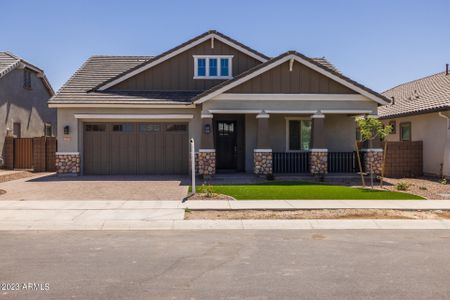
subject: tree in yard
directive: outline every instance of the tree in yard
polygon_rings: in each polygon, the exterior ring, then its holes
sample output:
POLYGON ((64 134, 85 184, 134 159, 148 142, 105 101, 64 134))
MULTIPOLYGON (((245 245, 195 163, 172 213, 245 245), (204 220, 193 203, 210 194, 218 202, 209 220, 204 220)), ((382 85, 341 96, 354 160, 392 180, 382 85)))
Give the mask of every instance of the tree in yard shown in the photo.
MULTIPOLYGON (((357 125, 359 129, 360 135, 360 142, 365 142, 366 140, 369 144, 369 148, 372 148, 372 143, 375 139, 379 139, 384 140, 392 131, 392 126, 388 125, 384 125, 379 119, 371 117, 365 117, 356 119, 357 125)), ((384 153, 382 165, 380 183, 381 181, 381 185, 383 181, 385 158, 386 160, 387 143, 384 143, 384 153)), ((358 149, 357 149, 359 165, 363 186, 365 185, 364 178, 362 174, 362 168, 358 149)), ((373 188, 373 167, 370 163, 370 168, 371 184, 373 188)))

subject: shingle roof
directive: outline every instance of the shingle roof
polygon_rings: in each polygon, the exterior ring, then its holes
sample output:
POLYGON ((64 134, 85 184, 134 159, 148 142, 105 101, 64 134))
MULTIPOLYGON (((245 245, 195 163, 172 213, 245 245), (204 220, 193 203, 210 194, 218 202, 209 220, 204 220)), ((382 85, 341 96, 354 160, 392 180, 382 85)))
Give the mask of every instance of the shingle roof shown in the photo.
POLYGON ((405 83, 383 92, 383 95, 391 99, 394 97, 394 104, 391 104, 380 107, 378 113, 381 118, 389 118, 438 111, 450 110, 450 75, 446 75, 444 71, 436 74, 420 79, 405 83))
POLYGON ((192 93, 174 92, 176 93, 150 92, 106 92, 92 91, 97 85, 142 63, 152 58, 151 56, 93 56, 88 59, 60 89, 54 97, 50 99, 49 103, 90 103, 94 102, 109 103, 140 103, 148 101, 155 102, 173 102, 188 101, 193 96, 192 93))
POLYGON ((8 52, 0 52, 0 78, 7 74, 8 73, 12 70, 20 63, 20 59, 8 52))
POLYGON ((30 63, 19 57, 9 52, 0 52, 0 78, 1 78, 16 68, 21 64, 24 64, 28 68, 40 74, 43 83, 51 95, 54 95, 54 92, 48 80, 45 75, 43 70, 30 63))
MULTIPOLYGON (((187 91, 165 92, 159 91, 131 92, 95 91, 95 87, 104 82, 143 63, 153 58, 150 56, 91 56, 61 88, 54 97, 50 99, 49 103, 80 103, 78 104, 95 102, 108 103, 140 103, 147 102, 156 103, 160 102, 169 103, 189 102, 202 91, 187 91)), ((334 67, 325 58, 315 58, 315 60, 323 64, 327 67, 334 67)))

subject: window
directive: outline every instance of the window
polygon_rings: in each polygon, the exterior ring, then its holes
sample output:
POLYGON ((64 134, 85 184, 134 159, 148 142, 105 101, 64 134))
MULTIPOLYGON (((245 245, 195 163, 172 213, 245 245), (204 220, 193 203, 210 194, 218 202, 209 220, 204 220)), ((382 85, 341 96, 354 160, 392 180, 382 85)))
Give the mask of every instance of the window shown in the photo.
POLYGON ((92 124, 88 125, 85 125, 85 130, 89 132, 102 132, 106 131, 106 125, 100 124, 92 124))
POLYGON ((52 125, 50 124, 45 124, 44 127, 44 136, 51 137, 53 134, 52 129, 52 125))
POLYGON ((288 151, 306 151, 310 149, 311 143, 311 128, 312 128, 310 120, 287 120, 287 145, 288 151))
POLYGON ((409 122, 405 123, 400 123, 400 140, 403 141, 411 141, 411 123, 409 122))
POLYGON ((171 132, 177 131, 181 132, 180 131, 184 132, 187 131, 187 125, 183 124, 170 124, 166 126, 166 131, 171 132))
POLYGON ((218 133, 220 136, 224 136, 233 135, 235 130, 234 122, 218 122, 217 127, 218 125, 218 133))
POLYGON ((139 127, 139 131, 142 132, 157 132, 161 131, 161 125, 159 124, 140 124, 139 127))
POLYGON ((13 136, 17 137, 18 138, 22 137, 21 136, 21 123, 13 123, 13 136))
POLYGON ((227 79, 232 78, 232 66, 231 61, 233 56, 229 55, 208 56, 206 55, 194 55, 194 79, 227 79))
POLYGON ((134 125, 130 124, 114 124, 112 129, 114 133, 115 132, 133 132, 134 130, 134 125))
POLYGON ((389 121, 388 125, 392 127, 391 135, 392 134, 396 134, 396 121, 389 121))
POLYGON ((30 91, 31 87, 31 71, 26 69, 24 69, 24 77, 23 86, 25 89, 29 89, 30 91))

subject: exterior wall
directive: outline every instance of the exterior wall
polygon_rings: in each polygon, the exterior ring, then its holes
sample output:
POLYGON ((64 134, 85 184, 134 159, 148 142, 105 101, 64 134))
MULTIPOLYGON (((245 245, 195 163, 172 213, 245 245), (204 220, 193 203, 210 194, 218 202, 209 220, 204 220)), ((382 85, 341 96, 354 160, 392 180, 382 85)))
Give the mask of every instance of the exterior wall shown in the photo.
MULTIPOLYGON (((449 140, 450 134, 448 129, 447 120, 439 116, 436 112, 427 114, 391 119, 396 121, 396 133, 388 136, 387 141, 400 141, 400 133, 399 124, 405 122, 411 122, 412 141, 423 141, 423 170, 425 174, 436 175, 440 175, 441 164, 443 164, 443 175, 450 176, 449 161, 449 152, 448 148, 450 148, 449 140)), ((391 120, 383 120, 386 124, 391 120)))
POLYGON ((217 40, 214 40, 214 48, 211 48, 211 39, 188 50, 125 81, 111 88, 111 90, 144 90, 167 91, 171 90, 180 91, 199 91, 208 89, 225 80, 215 80, 193 79, 194 75, 194 60, 193 55, 233 55, 232 64, 232 68, 233 76, 235 76, 261 63, 261 62, 217 40))
POLYGON ((287 61, 260 75, 228 91, 230 93, 288 93, 343 94, 356 94, 356 92, 315 71, 296 61, 294 63, 291 72, 289 66, 291 62, 287 61))
POLYGON ((31 82, 32 90, 23 89, 23 85, 24 69, 17 69, 12 71, 0 79, 0 120, 2 125, 0 132, 0 166, 2 163, 1 155, 4 149, 4 141, 8 130, 13 130, 13 123, 21 123, 21 137, 39 137, 44 135, 45 123, 51 123, 55 134, 56 132, 56 109, 48 109, 47 102, 51 95, 40 78, 38 78, 34 72, 31 72, 31 82))
MULTIPOLYGON (((87 108, 60 108, 57 110, 58 114, 58 125, 57 129, 58 147, 58 153, 79 153, 81 161, 81 172, 83 172, 83 122, 103 122, 110 122, 115 120, 96 120, 97 119, 84 120, 77 120, 74 115, 82 113, 99 114, 182 114, 193 114, 195 119, 183 120, 155 120, 155 122, 162 122, 166 121, 173 122, 181 122, 185 121, 189 123, 189 139, 194 137, 196 150, 198 151, 200 144, 201 127, 200 108, 192 109, 125 109, 87 108), (70 135, 64 135, 64 128, 67 124, 70 128, 70 135)), ((119 122, 151 122, 151 120, 116 120, 119 122)), ((185 147, 189 147, 188 143, 185 147)))

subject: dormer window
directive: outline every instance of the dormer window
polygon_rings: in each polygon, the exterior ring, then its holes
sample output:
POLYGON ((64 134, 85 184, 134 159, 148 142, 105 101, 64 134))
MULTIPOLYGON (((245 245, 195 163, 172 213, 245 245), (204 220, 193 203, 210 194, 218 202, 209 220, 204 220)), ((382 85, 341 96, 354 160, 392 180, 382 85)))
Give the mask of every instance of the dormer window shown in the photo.
POLYGON ((215 56, 201 55, 194 55, 194 79, 228 79, 232 78, 232 55, 219 55, 215 56))

